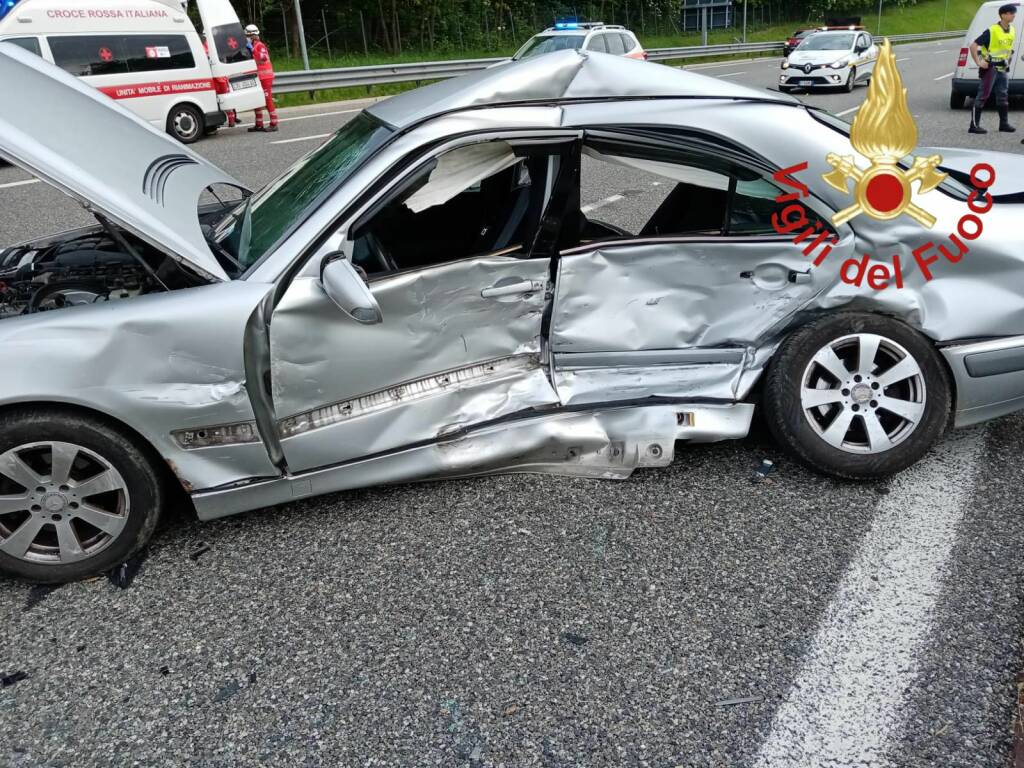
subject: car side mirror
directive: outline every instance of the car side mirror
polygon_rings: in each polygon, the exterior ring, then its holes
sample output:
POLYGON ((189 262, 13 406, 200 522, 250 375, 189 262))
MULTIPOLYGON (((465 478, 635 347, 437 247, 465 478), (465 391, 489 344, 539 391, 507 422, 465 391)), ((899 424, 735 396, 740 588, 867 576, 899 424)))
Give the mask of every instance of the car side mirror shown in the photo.
POLYGON ((326 255, 321 264, 320 283, 328 297, 346 314, 359 323, 369 325, 381 323, 383 319, 382 312, 376 299, 365 282, 343 252, 337 251, 326 255))

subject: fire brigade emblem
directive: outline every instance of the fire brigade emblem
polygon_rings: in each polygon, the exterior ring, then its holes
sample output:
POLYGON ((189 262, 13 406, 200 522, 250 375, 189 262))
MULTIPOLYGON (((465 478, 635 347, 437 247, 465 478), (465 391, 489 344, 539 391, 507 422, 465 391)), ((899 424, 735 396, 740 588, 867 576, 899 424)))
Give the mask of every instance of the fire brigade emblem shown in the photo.
POLYGON ((832 223, 838 226, 862 213, 876 220, 891 220, 905 213, 926 228, 930 228, 937 222, 935 217, 912 202, 911 183, 918 180, 920 194, 934 190, 948 175, 935 170, 942 160, 941 156, 915 157, 908 171, 898 165, 916 146, 918 135, 917 128, 907 104, 907 91, 903 86, 891 45, 887 38, 881 47, 865 100, 852 123, 850 137, 852 146, 871 163, 865 170, 857 166, 854 157, 829 153, 826 160, 834 169, 822 177, 829 185, 845 194, 849 194, 848 181, 854 181, 853 195, 856 202, 832 216, 832 223))

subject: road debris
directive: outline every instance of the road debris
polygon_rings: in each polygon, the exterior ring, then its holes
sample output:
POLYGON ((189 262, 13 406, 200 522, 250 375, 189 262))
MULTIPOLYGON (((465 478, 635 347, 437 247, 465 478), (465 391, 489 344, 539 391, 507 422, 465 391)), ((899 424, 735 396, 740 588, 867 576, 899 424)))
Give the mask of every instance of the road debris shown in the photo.
POLYGON ((740 697, 723 700, 716 702, 716 706, 731 706, 758 702, 763 701, 763 696, 750 696, 748 697, 740 697))
POLYGON ((590 638, 585 636, 570 632, 566 632, 562 634, 562 638, 573 645, 582 646, 588 642, 590 638))
POLYGON ((139 572, 147 555, 147 550, 143 549, 139 553, 108 572, 108 577, 111 583, 121 589, 127 589, 132 583, 139 572))
POLYGON ((0 687, 5 688, 12 686, 17 683, 28 678, 29 674, 23 671, 17 671, 10 674, 4 674, 0 675, 0 687))
POLYGON ((197 561, 204 554, 212 550, 212 546, 203 540, 196 549, 191 552, 189 556, 192 561, 197 561))
POLYGON ((774 469, 774 462, 771 460, 766 458, 761 461, 759 466, 755 471, 753 478, 752 477, 753 482, 763 482, 774 469))
POLYGON ((159 669, 159 673, 163 676, 167 676, 171 673, 168 665, 162 665, 159 669))

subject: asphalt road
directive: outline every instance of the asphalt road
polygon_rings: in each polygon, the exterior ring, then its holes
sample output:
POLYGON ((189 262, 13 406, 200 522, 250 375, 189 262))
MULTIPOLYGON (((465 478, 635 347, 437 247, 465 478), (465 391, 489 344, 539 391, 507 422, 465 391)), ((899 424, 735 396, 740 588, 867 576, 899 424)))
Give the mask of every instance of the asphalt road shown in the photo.
MULTIPOLYGON (((680 448, 673 466, 619 483, 522 476, 403 486, 339 494, 203 525, 176 517, 166 521, 129 589, 101 579, 48 591, 0 581, 0 672, 29 675, 0 691, 0 766, 462 765, 846 767, 1003 766, 1008 755, 1024 618, 1021 416, 948 435, 924 462, 886 483, 852 484, 821 477, 796 465, 760 432, 741 442, 680 448), (775 461, 776 470, 759 482, 753 475, 764 457, 775 461), (204 542, 212 548, 196 559, 189 557, 204 542)), ((266 182, 350 116, 348 104, 292 112, 273 137, 228 131, 196 147, 249 184, 266 182)), ((897 48, 923 144, 985 146, 1019 152, 1018 138, 995 134, 968 142, 966 112, 951 114, 947 105, 955 42, 897 48)), ((0 170, 0 242, 14 241, 74 224, 75 207, 41 184, 5 186, 29 177, 5 167, 0 170)), ((624 195, 634 180, 592 167, 584 197, 607 220, 629 223, 643 196, 624 195)), ((775 82, 777 62, 761 60, 704 67, 708 74, 763 85, 775 82)), ((863 92, 809 97, 838 113, 857 107, 863 92)))

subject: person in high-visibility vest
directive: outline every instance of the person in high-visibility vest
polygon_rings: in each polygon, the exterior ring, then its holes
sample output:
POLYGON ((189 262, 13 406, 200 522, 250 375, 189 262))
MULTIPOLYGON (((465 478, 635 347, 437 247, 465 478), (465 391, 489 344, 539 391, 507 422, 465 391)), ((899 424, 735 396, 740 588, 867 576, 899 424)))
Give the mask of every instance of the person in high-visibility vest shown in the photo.
POLYGON ((970 44, 970 54, 979 68, 979 75, 981 79, 972 109, 971 122, 969 133, 982 134, 988 133, 980 124, 982 111, 987 100, 994 92, 1000 119, 999 130, 1003 132, 1014 132, 1015 128, 1009 124, 1008 78, 1015 40, 1015 32, 1014 23, 1017 6, 1008 4, 999 7, 999 22, 988 28, 970 44))
POLYGON ((257 74, 265 96, 266 107, 269 113, 270 122, 268 127, 264 126, 262 109, 255 109, 255 126, 247 129, 251 132, 278 132, 278 118, 272 95, 272 90, 274 75, 268 48, 260 38, 260 31, 256 25, 250 24, 245 29, 245 34, 248 39, 253 58, 257 65, 257 74))

